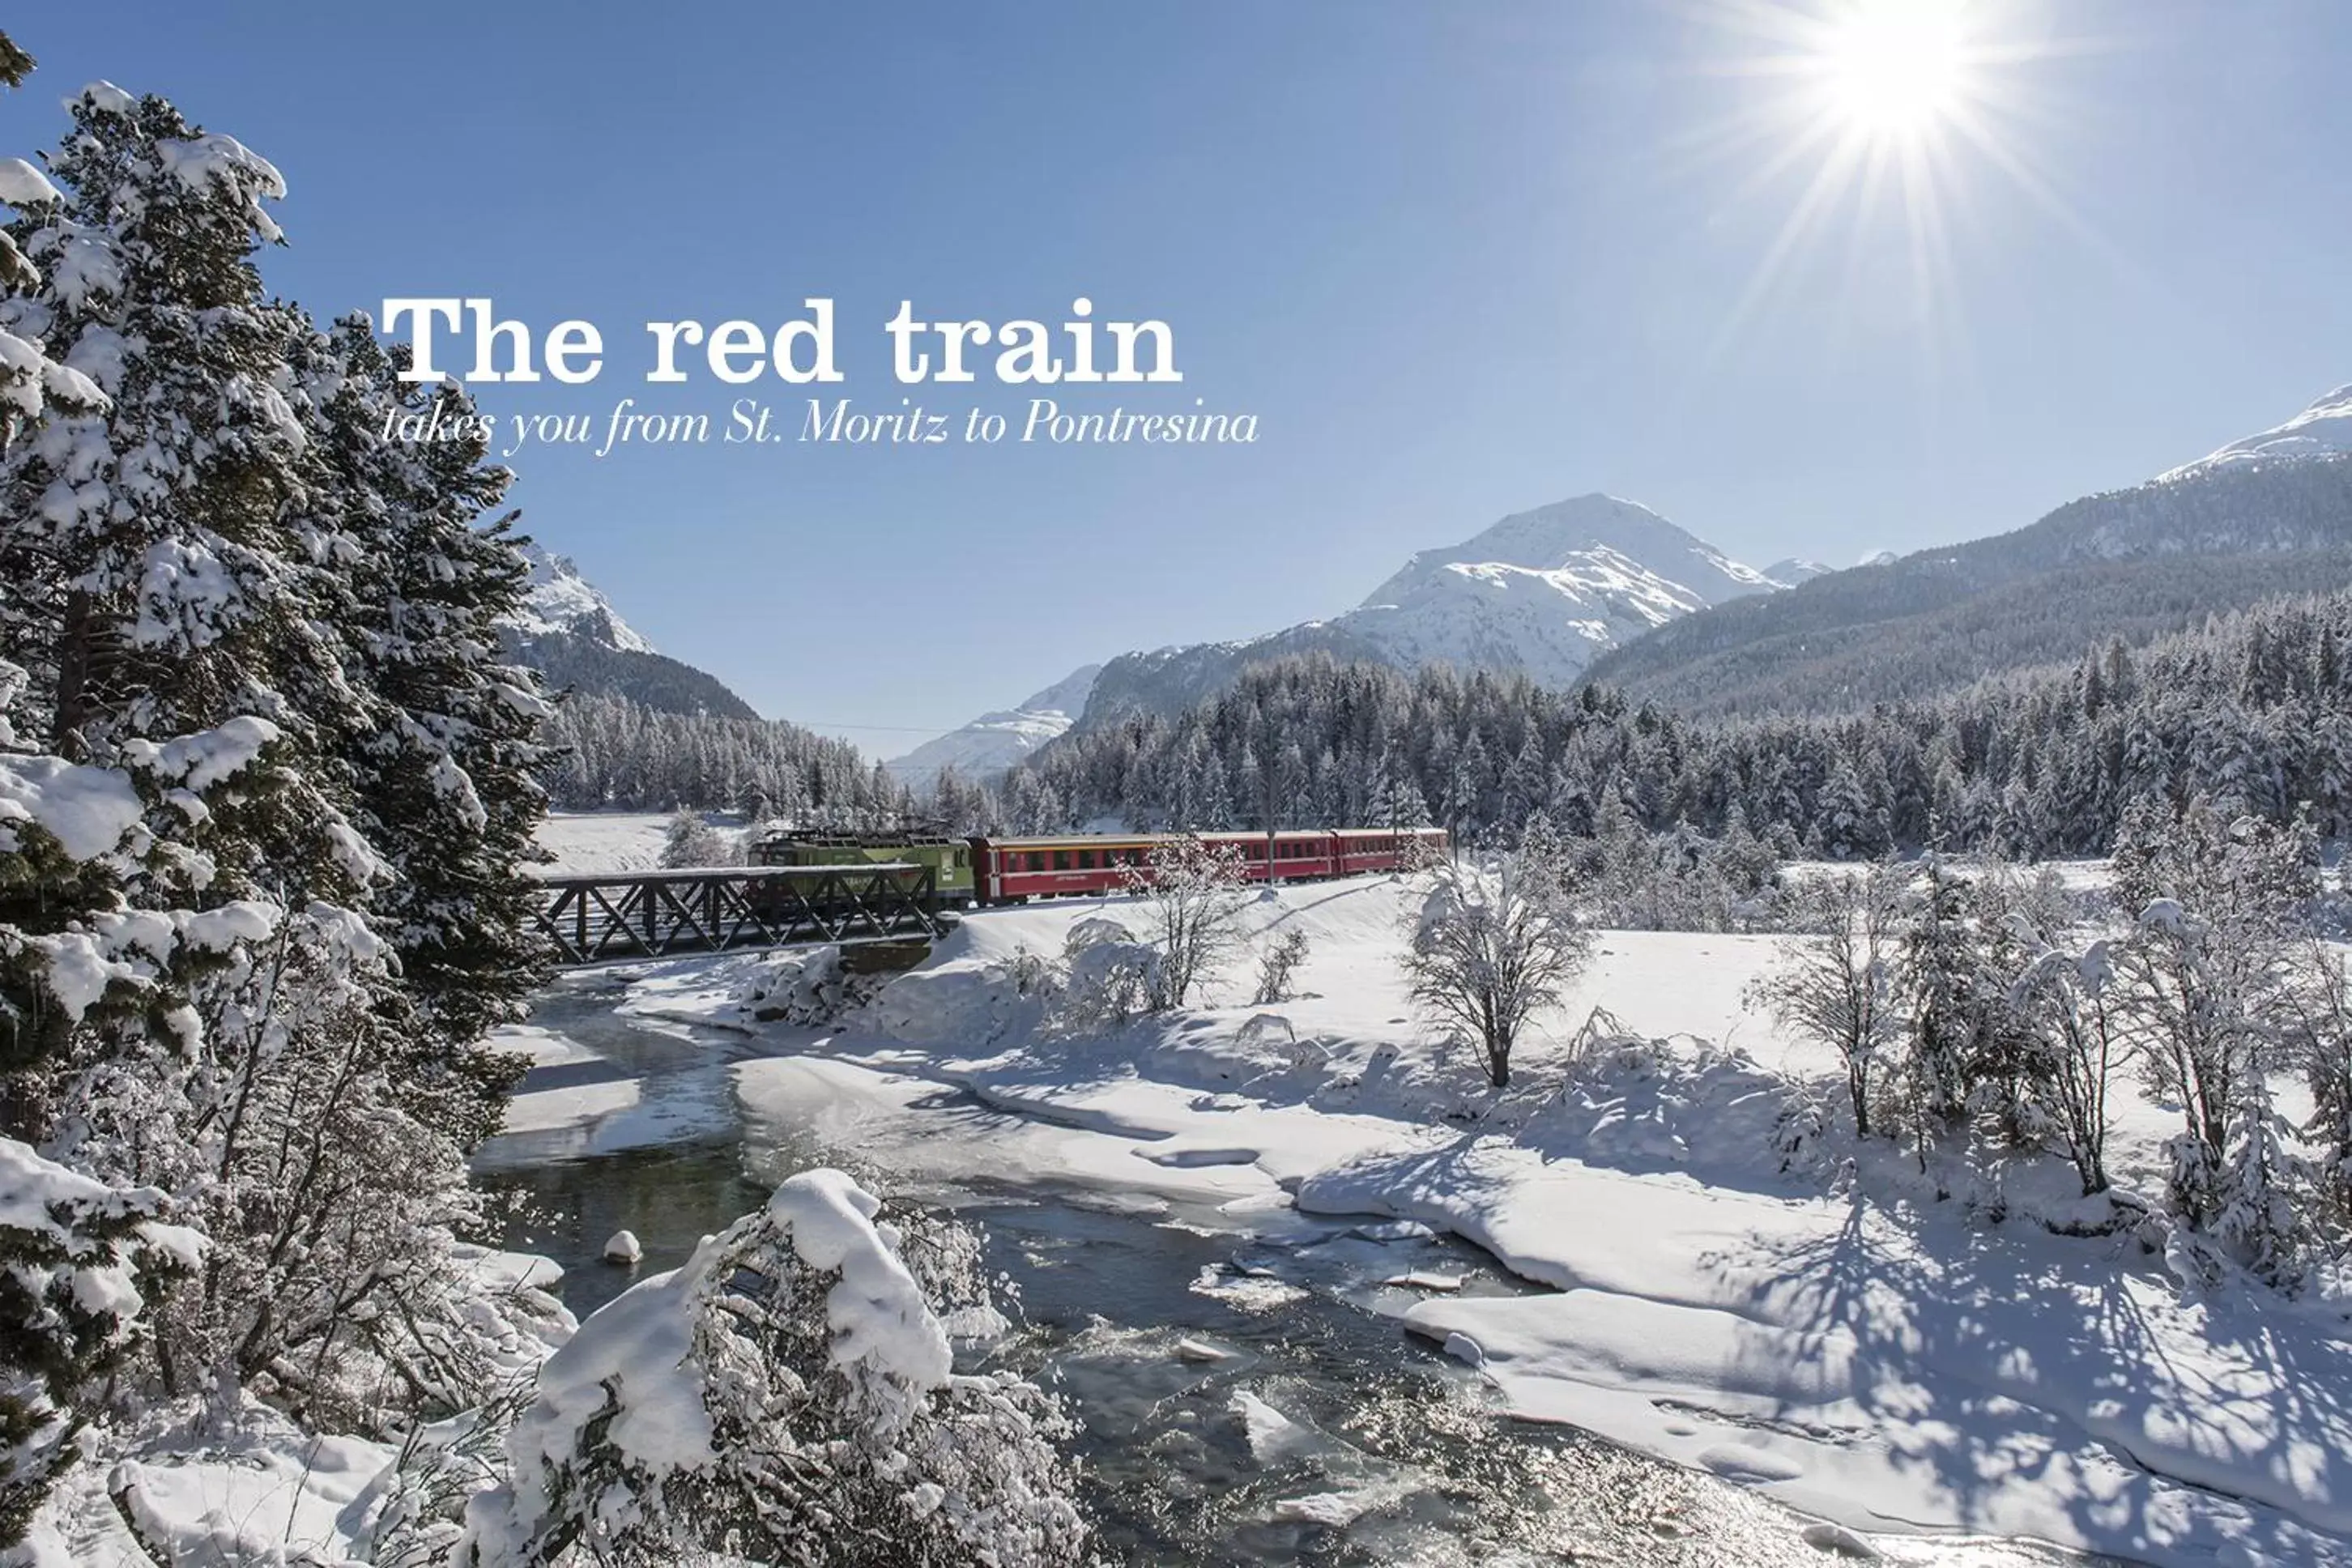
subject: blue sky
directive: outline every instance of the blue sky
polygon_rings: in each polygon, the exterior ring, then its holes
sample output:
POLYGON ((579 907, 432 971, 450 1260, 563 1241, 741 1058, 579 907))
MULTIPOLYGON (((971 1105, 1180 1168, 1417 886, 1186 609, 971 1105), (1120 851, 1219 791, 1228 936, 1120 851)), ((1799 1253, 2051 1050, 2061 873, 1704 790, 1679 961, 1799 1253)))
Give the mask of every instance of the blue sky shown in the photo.
MULTIPOLYGON (((609 365, 592 387, 485 388, 488 409, 604 411, 638 395, 648 318, 787 320, 807 295, 837 300, 844 386, 858 406, 1022 409, 1027 388, 896 386, 880 325, 903 297, 924 317, 1058 318, 1071 298, 1172 324, 1185 385, 1124 390, 1129 407, 1255 412, 1255 447, 844 448, 786 445, 518 457, 527 527, 582 565, 664 649, 723 676, 764 711, 844 731, 884 755, 1123 648, 1256 633, 1351 605, 1415 549, 1455 542, 1507 512, 1598 489, 1642 500, 1743 560, 1854 558, 2017 528, 2074 495, 2135 481, 2285 416, 2352 374, 2352 214, 2340 148, 2352 142, 2352 9, 2335 0, 1984 0, 2001 143, 2037 170, 2036 195, 1964 140, 1935 161, 1948 256, 1923 297, 1896 203, 1845 201, 1759 290, 1756 279, 1813 165, 1769 170, 1798 127, 1778 122, 1731 146, 1714 132, 1784 89, 1730 68, 1768 50, 1712 0, 1428 4, 437 5, 113 4, 10 18, 42 68, 0 108, 0 152, 53 145, 63 96, 93 76, 163 95, 280 165, 289 247, 265 260, 272 287, 325 314, 397 295, 482 295, 540 327, 576 315, 604 327, 609 365)), ((739 393, 701 376, 666 405, 721 410, 739 393)), ((804 391, 771 382, 744 389, 796 412, 804 391)))

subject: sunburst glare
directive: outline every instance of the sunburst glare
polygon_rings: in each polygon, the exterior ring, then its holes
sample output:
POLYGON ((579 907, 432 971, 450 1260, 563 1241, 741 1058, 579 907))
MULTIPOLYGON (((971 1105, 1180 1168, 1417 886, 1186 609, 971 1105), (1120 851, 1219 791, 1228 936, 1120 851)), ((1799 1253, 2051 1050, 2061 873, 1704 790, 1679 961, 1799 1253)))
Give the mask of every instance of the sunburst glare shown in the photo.
POLYGON ((1907 135, 1935 124, 1964 100, 1970 63, 1966 9, 1959 0, 1876 0, 1832 21, 1820 47, 1821 75, 1830 108, 1854 128, 1867 134, 1907 135))
POLYGON ((1823 249, 1843 216, 1848 281, 1867 274, 1877 287, 1908 289, 1907 315, 1935 352, 1965 345, 1952 272, 1955 241, 1970 237, 1968 194, 1988 176, 2012 188, 2079 236, 2089 231, 2044 171, 2042 142, 2063 128, 2050 101, 2036 99, 2034 66, 2056 55, 2084 53, 2095 44, 2053 38, 2032 0, 1699 0, 1707 35, 1716 40, 1704 74, 1746 84, 1698 142, 1708 162, 1732 165, 1739 200, 1779 197, 1789 204, 1717 343, 1720 353, 1752 319, 1778 284, 1823 249), (1862 263, 1890 242, 1900 248, 1896 268, 1862 263))

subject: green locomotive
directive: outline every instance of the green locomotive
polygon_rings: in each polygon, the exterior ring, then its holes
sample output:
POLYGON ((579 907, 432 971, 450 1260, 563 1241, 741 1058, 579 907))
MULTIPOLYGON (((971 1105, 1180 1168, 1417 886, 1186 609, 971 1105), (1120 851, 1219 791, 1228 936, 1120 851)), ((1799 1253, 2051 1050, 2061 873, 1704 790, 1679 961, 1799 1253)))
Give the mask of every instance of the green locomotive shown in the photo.
POLYGON ((908 831, 861 832, 801 829, 764 833, 752 845, 753 859, 761 866, 845 866, 915 863, 931 868, 940 907, 961 910, 971 905, 974 890, 972 851, 967 841, 940 833, 908 831))

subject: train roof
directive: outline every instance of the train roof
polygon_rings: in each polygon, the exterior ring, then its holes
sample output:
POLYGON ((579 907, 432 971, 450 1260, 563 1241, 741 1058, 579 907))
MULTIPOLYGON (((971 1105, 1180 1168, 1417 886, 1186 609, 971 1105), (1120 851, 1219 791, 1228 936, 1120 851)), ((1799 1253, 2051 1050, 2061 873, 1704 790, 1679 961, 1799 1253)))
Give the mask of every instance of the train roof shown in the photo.
MULTIPOLYGON (((1186 837, 1186 834, 1142 832, 1138 833, 1015 837, 979 835, 990 846, 1029 847, 1082 847, 1115 844, 1158 843, 1186 837)), ((1364 837, 1439 833, 1443 829, 1369 827, 1365 828, 1315 828, 1278 830, 1272 836, 1278 840, 1350 837, 1364 837)), ((1196 836, 1208 840, 1262 840, 1269 836, 1263 830, 1211 830, 1196 836)))

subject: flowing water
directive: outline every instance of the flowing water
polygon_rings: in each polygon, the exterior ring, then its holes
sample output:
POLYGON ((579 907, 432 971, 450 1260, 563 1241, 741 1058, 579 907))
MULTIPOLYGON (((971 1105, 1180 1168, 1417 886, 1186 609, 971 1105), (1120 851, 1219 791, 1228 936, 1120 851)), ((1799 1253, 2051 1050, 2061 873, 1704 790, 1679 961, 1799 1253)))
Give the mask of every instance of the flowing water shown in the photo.
MULTIPOLYGON (((1413 1270, 1457 1276, 1467 1293, 1525 1289, 1475 1251, 1448 1239, 1276 1210, 1233 1217, 1100 1188, 1010 1184, 986 1175, 985 1141, 1006 1119, 949 1094, 891 1127, 828 1116, 823 1105, 761 1112, 736 1095, 738 1066, 773 1047, 732 1032, 650 1023, 614 1013, 612 983, 574 976, 544 999, 535 1021, 600 1058, 537 1070, 524 1090, 636 1083, 635 1102, 583 1125, 509 1135, 489 1145, 479 1163, 509 1247, 549 1254, 568 1270, 562 1294, 583 1315, 761 1203, 774 1182, 796 1170, 829 1163, 982 1226, 991 1263, 1017 1294, 1018 1333, 994 1353, 1061 1393, 1082 1420, 1087 1503, 1108 1560, 1139 1563, 1419 1563, 1822 1564, 1838 1560, 1830 1542, 1808 1542, 1809 1521, 1720 1479, 1648 1458, 1571 1429, 1516 1422, 1496 1412, 1475 1373, 1398 1326, 1412 1290, 1383 1282, 1413 1270), (646 1253, 634 1270, 602 1262, 604 1240, 625 1226, 646 1253)), ((1891 1561, 1980 1567, 2084 1560, 2017 1542, 1877 1541, 1891 1561)))

